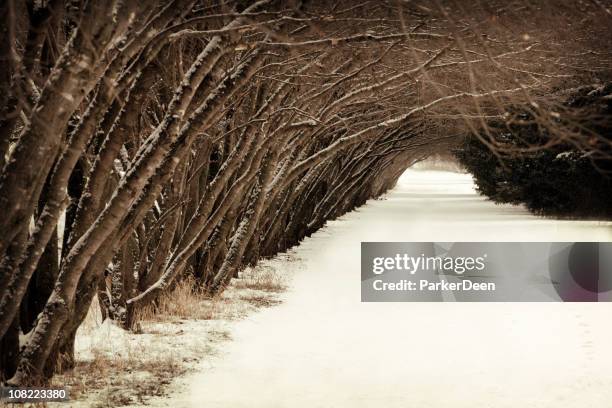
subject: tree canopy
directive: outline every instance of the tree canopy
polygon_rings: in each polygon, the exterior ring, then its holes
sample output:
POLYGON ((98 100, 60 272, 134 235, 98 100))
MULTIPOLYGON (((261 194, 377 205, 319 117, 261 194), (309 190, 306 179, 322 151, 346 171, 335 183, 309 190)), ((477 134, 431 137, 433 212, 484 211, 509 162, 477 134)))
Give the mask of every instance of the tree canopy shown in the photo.
POLYGON ((485 131, 491 119, 502 119, 509 106, 527 106, 540 127, 549 129, 546 143, 575 143, 590 151, 610 142, 558 127, 558 93, 601 82, 610 74, 610 11, 602 2, 530 1, 453 2, 449 1, 213 1, 205 0, 43 1, 9 0, 2 3, 0 151, 0 327, 2 376, 14 385, 37 383, 72 364, 74 336, 96 294, 106 315, 131 329, 138 308, 150 303, 182 277, 190 275, 210 294, 219 293, 243 266, 290 247, 325 223, 391 188, 404 169, 433 153, 447 152, 458 145, 466 133, 478 134, 485 145, 496 151, 497 134, 485 131))

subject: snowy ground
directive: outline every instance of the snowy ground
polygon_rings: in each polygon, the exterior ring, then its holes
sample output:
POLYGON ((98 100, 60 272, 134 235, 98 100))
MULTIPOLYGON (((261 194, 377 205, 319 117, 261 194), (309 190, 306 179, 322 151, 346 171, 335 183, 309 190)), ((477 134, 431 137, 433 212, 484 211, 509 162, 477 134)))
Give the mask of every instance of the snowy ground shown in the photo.
POLYGON ((153 400, 153 406, 182 407, 266 407, 388 407, 469 408, 486 407, 609 408, 612 400, 612 304, 522 303, 360 303, 360 241, 612 241, 612 225, 608 223, 547 220, 533 217, 520 208, 494 205, 475 194, 470 176, 444 172, 408 171, 400 180, 397 187, 381 200, 371 201, 362 208, 330 223, 290 253, 294 261, 275 260, 267 264, 292 275, 291 285, 281 305, 263 310, 236 324, 231 331, 232 341, 225 343, 220 357, 204 360, 194 374, 178 378, 173 385, 177 392, 167 398, 153 400))
MULTIPOLYGON (((183 280, 172 292, 162 297, 154 314, 144 311, 136 333, 123 330, 108 319, 103 321, 95 299, 87 317, 77 332, 75 347, 75 368, 53 378, 53 386, 66 387, 70 390, 70 408, 92 408, 146 405, 152 397, 165 395, 176 390, 174 380, 200 367, 197 362, 213 360, 221 354, 225 343, 231 340, 230 328, 239 320, 260 309, 280 303, 279 295, 286 287, 286 277, 279 275, 273 267, 263 263, 255 268, 249 268, 241 273, 241 279, 234 279, 221 296, 211 299, 203 294, 192 293, 192 283, 183 280)), ((288 257, 279 256, 272 264, 281 262, 288 257)))

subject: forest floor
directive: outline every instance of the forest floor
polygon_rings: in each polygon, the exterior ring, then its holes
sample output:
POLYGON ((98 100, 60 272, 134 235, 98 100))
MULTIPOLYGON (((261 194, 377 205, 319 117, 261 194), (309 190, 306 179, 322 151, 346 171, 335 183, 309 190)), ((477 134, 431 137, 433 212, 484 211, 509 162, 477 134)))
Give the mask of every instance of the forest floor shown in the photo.
POLYGON ((607 408, 612 397, 612 325, 608 324, 612 303, 361 303, 360 298, 360 242, 368 241, 612 241, 612 223, 545 219, 532 216, 520 207, 494 205, 476 194, 470 175, 436 171, 407 171, 389 194, 333 221, 289 252, 262 263, 239 280, 215 302, 204 299, 183 310, 168 310, 167 316, 144 320, 140 334, 127 333, 109 324, 97 324, 93 315, 79 334, 77 348, 78 367, 71 378, 56 379, 81 390, 77 406, 228 407, 352 407, 493 407, 570 408, 578 407, 607 408))
POLYGON ((612 310, 612 303, 361 303, 360 298, 360 241, 612 241, 612 222, 551 220, 532 216, 520 207, 494 205, 476 194, 470 175, 445 172, 407 171, 399 181, 397 187, 380 200, 372 200, 359 209, 333 221, 288 253, 291 261, 278 263, 274 266, 292 272, 288 291, 281 294, 282 304, 250 315, 232 327, 231 338, 219 358, 203 361, 197 371, 178 379, 172 387, 177 391, 169 398, 155 398, 149 402, 156 407, 256 408, 315 407, 401 407, 460 408, 465 407, 608 408, 612 399, 612 325, 608 324, 612 310))

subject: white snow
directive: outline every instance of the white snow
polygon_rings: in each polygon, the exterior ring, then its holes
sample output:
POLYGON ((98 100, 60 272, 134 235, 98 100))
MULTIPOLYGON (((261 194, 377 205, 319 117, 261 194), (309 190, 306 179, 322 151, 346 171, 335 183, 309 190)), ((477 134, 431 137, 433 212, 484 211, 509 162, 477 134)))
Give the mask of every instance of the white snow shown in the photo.
POLYGON ((560 153, 555 156, 555 160, 575 160, 579 158, 580 158, 581 154, 575 151, 566 151, 560 153))
POLYGON ((152 401, 153 406, 190 407, 274 408, 279 407, 412 407, 443 408, 504 407, 609 408, 612 400, 612 304, 526 303, 360 303, 360 241, 608 241, 612 239, 612 223, 550 220, 532 216, 520 207, 498 206, 476 195, 469 175, 443 172, 407 171, 385 199, 371 201, 361 208, 330 223, 291 252, 296 261, 274 260, 269 264, 293 274, 290 290, 284 295, 284 303, 256 314, 236 324, 223 356, 202 362, 198 372, 175 382, 176 394, 152 401))

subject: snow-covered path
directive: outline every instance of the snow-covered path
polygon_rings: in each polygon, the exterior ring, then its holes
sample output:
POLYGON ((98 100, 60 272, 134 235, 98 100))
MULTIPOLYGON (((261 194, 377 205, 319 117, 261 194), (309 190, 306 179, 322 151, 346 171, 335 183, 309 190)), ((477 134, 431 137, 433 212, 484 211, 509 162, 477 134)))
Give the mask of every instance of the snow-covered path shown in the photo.
POLYGON ((612 225, 608 223, 546 220, 534 217, 517 207, 497 206, 475 195, 470 176, 443 172, 407 171, 384 200, 371 201, 363 207, 332 222, 292 251, 298 261, 271 261, 275 267, 292 270, 291 286, 281 305, 264 310, 237 324, 223 356, 215 361, 203 363, 199 372, 182 380, 184 390, 158 404, 176 407, 237 408, 331 407, 472 408, 485 407, 610 408, 612 400, 612 304, 526 303, 360 303, 360 241, 612 241, 612 225))

